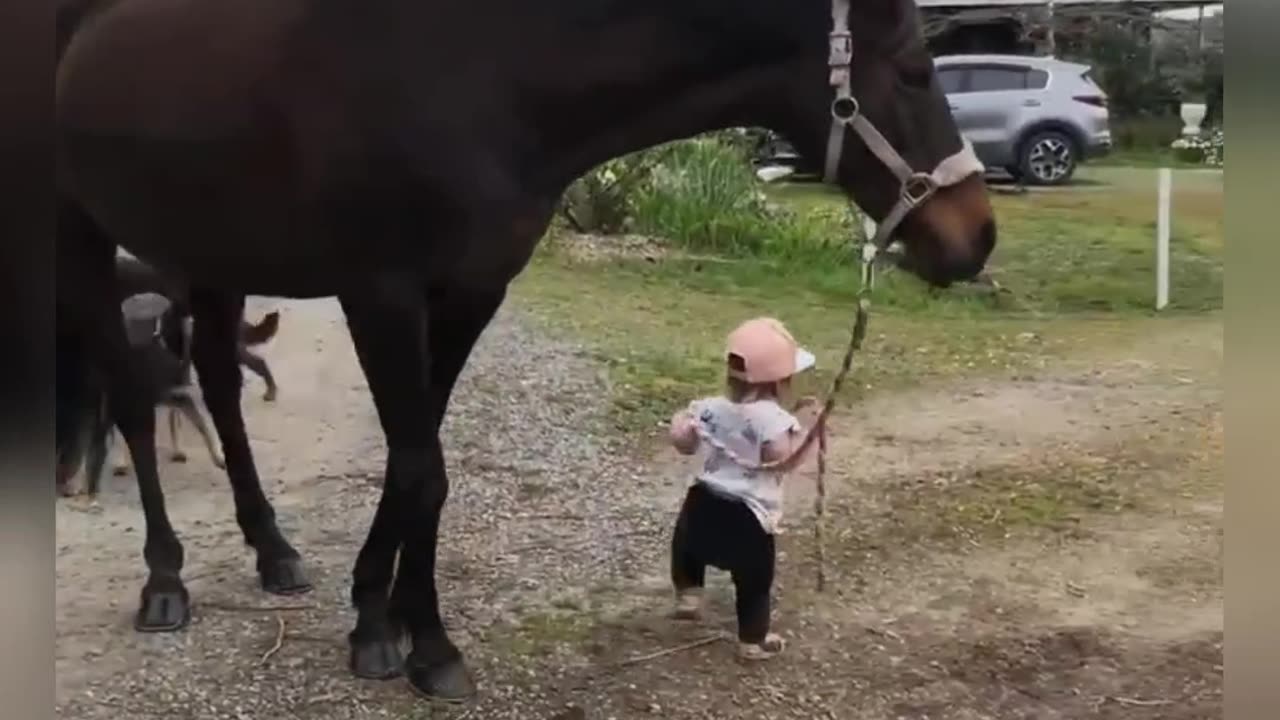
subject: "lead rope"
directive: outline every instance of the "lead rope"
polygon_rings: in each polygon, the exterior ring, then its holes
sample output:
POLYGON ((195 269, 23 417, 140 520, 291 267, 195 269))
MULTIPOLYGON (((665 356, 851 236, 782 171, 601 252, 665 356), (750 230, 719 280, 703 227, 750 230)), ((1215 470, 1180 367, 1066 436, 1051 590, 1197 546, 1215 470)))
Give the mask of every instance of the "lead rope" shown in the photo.
POLYGON ((909 213, 932 196, 941 187, 946 187, 984 169, 967 139, 962 138, 962 149, 943 160, 929 173, 915 171, 864 115, 851 87, 852 40, 849 25, 850 0, 832 0, 832 28, 829 34, 829 83, 835 93, 830 110, 832 121, 824 167, 824 182, 837 184, 840 160, 843 154, 845 131, 851 129, 860 137, 868 150, 877 157, 900 182, 899 198, 878 224, 873 237, 865 239, 861 246, 861 286, 857 295, 857 307, 849 342, 839 370, 834 377, 826 399, 814 423, 799 446, 783 460, 767 463, 742 458, 707 433, 699 422, 693 423, 703 441, 719 450, 733 462, 746 469, 786 473, 795 467, 814 442, 818 443, 815 509, 815 539, 817 558, 817 585, 820 592, 825 586, 824 524, 826 495, 825 482, 827 440, 825 425, 834 407, 836 397, 850 371, 854 354, 860 350, 866 333, 875 266, 881 252, 888 247, 893 232, 909 213))
POLYGON ((825 477, 826 465, 827 435, 824 427, 819 429, 815 503, 814 512, 815 516, 814 529, 816 573, 816 590, 820 593, 825 591, 825 525, 826 498, 825 477))
POLYGON ((806 432, 804 441, 784 459, 771 462, 762 462, 741 457, 722 442, 707 432, 700 422, 695 421, 693 425, 701 440, 724 454, 730 461, 748 470, 787 473, 800 463, 805 452, 816 442, 818 447, 816 480, 814 537, 817 569, 816 583, 819 593, 825 590, 825 543, 826 487, 825 483, 827 446, 826 423, 834 407, 837 396, 850 372, 854 355, 861 349, 866 334, 869 317, 870 297, 874 282, 874 268, 879 248, 870 242, 863 242, 861 256, 861 284, 857 296, 857 305, 848 343, 839 369, 833 379, 822 407, 814 423, 806 432))

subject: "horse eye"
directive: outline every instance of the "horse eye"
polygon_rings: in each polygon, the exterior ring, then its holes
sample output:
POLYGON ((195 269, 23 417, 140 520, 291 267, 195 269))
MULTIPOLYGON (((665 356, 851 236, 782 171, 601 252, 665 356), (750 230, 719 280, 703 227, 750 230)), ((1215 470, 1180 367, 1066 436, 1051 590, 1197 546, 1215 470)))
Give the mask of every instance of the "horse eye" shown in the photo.
POLYGON ((932 63, 924 64, 915 63, 902 67, 899 71, 902 82, 909 86, 922 89, 927 89, 930 85, 932 80, 934 69, 932 63))

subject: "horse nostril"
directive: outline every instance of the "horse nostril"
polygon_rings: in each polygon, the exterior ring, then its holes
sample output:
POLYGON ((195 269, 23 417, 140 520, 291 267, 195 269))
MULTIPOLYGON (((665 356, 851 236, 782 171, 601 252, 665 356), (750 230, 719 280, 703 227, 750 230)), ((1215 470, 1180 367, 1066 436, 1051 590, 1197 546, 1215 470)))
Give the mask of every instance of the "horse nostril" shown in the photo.
POLYGON ((994 219, 988 219, 979 230, 977 242, 980 252, 980 257, 984 260, 988 257, 994 248, 996 241, 996 227, 994 219))
POLYGON ((961 257, 956 258, 958 262, 953 269, 954 279, 967 280, 977 277, 983 270, 996 242, 996 228, 994 220, 989 219, 980 226, 972 243, 970 252, 961 257))

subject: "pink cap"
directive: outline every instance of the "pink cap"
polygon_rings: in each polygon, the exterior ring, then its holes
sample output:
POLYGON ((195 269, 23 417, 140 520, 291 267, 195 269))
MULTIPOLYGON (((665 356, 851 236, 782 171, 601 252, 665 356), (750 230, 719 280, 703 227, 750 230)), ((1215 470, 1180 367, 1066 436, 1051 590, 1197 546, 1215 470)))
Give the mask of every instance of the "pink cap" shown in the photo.
POLYGON ((800 348, 782 323, 774 318, 760 317, 745 322, 729 334, 726 352, 730 376, 751 383, 762 383, 780 381, 814 366, 815 358, 812 353, 800 348))

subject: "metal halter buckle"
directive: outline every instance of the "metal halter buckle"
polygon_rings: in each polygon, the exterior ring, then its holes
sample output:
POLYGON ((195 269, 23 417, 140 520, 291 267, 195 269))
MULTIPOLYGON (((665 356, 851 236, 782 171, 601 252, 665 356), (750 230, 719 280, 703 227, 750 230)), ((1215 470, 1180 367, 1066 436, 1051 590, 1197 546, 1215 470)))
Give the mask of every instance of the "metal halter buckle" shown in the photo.
POLYGON ((835 30, 830 33, 829 44, 829 66, 833 68, 841 68, 848 67, 852 60, 852 44, 851 35, 848 30, 835 30))
POLYGON ((847 125, 860 114, 860 106, 856 98, 850 96, 845 97, 836 97, 831 104, 831 115, 836 121, 847 125))
POLYGON ((920 204, 936 191, 937 185, 930 175, 917 173, 906 180, 902 187, 902 198, 909 206, 914 207, 920 204))

